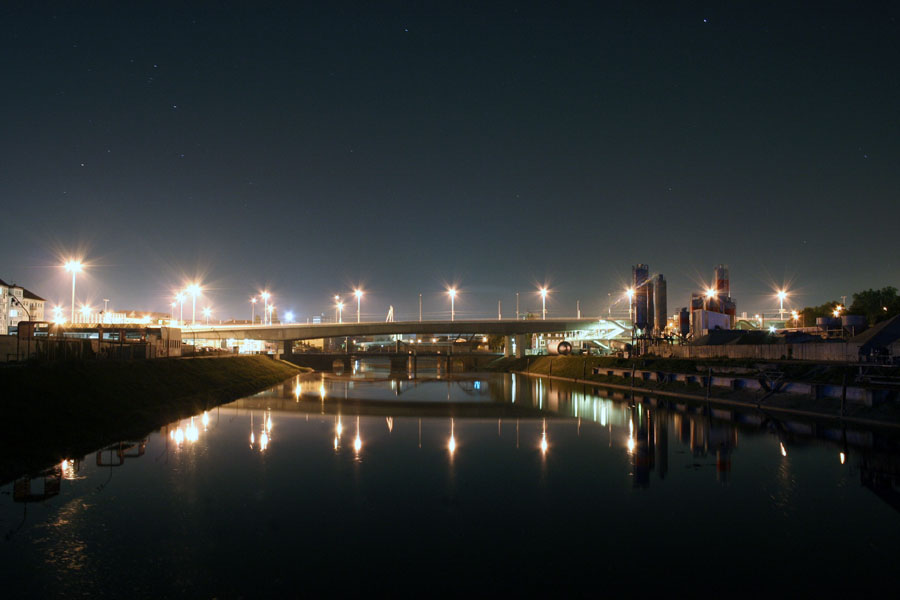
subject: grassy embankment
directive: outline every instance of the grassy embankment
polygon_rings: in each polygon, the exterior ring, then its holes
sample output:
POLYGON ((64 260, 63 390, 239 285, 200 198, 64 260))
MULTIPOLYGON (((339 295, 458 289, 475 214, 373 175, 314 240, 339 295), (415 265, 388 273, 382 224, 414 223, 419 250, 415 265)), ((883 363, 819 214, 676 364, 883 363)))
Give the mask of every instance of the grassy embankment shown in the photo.
POLYGON ((221 358, 165 359, 142 361, 92 361, 0 368, 0 464, 0 481, 66 457, 75 457, 120 440, 138 438, 167 423, 272 386, 304 370, 259 355, 221 358))
MULTIPOLYGON (((626 359, 611 357, 560 356, 532 356, 520 358, 501 358, 492 363, 489 370, 508 372, 527 372, 532 374, 587 381, 601 385, 629 387, 649 392, 669 392, 705 400, 708 391, 701 383, 661 382, 636 379, 592 373, 593 367, 606 368, 649 370, 671 373, 684 373, 699 376, 706 375, 710 368, 714 374, 727 374, 737 376, 754 376, 760 364, 771 365, 783 374, 786 381, 841 385, 846 375, 847 385, 855 385, 856 367, 837 365, 806 364, 798 362, 717 359, 703 360, 649 358, 641 359, 626 359)), ((836 398, 813 399, 806 396, 787 394, 768 395, 765 391, 735 390, 714 386, 708 389, 710 399, 755 406, 758 402, 767 407, 832 417, 840 414, 840 400, 836 398)), ((900 423, 900 406, 895 401, 871 407, 848 403, 843 414, 846 418, 891 423, 900 423)), ((884 370, 883 375, 896 376, 898 368, 884 370)))

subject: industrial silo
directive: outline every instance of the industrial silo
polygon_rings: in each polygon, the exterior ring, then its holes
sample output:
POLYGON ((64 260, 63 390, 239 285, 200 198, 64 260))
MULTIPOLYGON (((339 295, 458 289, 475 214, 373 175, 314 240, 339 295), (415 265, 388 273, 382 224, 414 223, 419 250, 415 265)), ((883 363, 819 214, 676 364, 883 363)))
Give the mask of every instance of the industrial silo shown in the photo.
POLYGON ((654 320, 655 328, 657 335, 661 335, 665 332, 667 317, 667 290, 666 281, 661 273, 653 278, 653 300, 654 320))
POLYGON ((632 299, 632 316, 634 327, 643 331, 647 329, 649 322, 650 291, 649 280, 649 267, 645 264, 638 264, 631 269, 633 274, 632 285, 633 292, 632 299))

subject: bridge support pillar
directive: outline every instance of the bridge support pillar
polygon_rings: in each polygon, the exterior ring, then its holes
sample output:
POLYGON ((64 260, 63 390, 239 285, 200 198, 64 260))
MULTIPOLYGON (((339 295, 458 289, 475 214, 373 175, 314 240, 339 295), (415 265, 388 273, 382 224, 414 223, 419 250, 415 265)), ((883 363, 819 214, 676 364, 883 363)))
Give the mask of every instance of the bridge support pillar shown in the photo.
POLYGON ((504 357, 510 357, 512 354, 512 336, 508 335, 504 337, 504 357))
POLYGON ((286 358, 290 357, 293 353, 293 346, 294 340, 286 340, 282 342, 281 341, 278 356, 278 358, 286 358))
POLYGON ((526 344, 526 335, 522 334, 517 334, 515 337, 515 347, 516 345, 515 354, 516 358, 521 358, 525 356, 526 344))

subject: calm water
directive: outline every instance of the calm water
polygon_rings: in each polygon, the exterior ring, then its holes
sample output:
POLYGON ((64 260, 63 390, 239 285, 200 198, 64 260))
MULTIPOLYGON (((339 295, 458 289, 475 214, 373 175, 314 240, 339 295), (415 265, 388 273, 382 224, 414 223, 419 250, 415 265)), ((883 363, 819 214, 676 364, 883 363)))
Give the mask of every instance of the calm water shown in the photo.
POLYGON ((447 592, 520 594, 524 592, 685 596, 799 595, 812 591, 895 594, 900 531, 900 460, 896 440, 876 432, 771 420, 759 414, 701 413, 690 407, 659 407, 649 398, 614 397, 601 390, 504 375, 464 375, 451 379, 391 380, 386 371, 364 366, 349 377, 296 379, 257 395, 176 423, 146 437, 50 468, 44 475, 0 487, 0 522, 4 596, 206 597, 331 595, 439 595, 447 592))

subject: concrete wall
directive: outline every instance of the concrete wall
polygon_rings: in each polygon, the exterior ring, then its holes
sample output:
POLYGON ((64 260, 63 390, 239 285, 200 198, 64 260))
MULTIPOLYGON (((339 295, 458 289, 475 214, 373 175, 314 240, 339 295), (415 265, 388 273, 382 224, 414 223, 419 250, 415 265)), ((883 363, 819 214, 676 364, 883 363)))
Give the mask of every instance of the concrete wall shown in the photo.
MULTIPOLYGON (((753 377, 712 375, 711 379, 706 373, 699 372, 695 374, 673 373, 636 369, 633 374, 636 381, 646 381, 694 383, 705 387, 709 378, 711 387, 725 388, 735 390, 762 391, 763 387, 760 381, 753 377)), ((777 393, 801 395, 819 399, 824 398, 841 398, 843 391, 842 385, 826 385, 801 382, 785 382, 777 393)), ((887 390, 872 390, 848 385, 846 392, 847 402, 870 405, 887 395, 887 390)), ((632 374, 632 369, 595 367, 592 374, 630 378, 632 374)))

